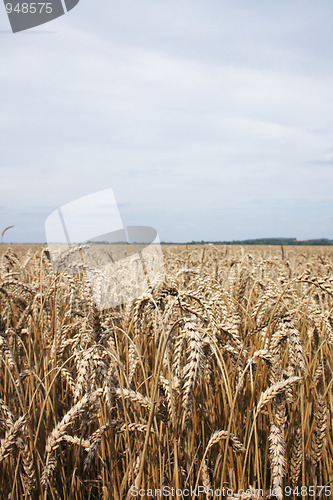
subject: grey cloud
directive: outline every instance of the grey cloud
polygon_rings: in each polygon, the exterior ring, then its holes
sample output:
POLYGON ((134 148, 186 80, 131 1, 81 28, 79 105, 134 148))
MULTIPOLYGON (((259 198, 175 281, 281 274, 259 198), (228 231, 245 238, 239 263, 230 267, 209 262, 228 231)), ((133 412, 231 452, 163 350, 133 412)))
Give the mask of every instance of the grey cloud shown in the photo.
MULTIPOLYGON (((328 211, 332 209, 331 176, 328 157, 333 132, 332 113, 332 4, 326 0, 316 6, 312 1, 273 4, 262 1, 232 3, 218 0, 157 3, 152 0, 104 2, 80 2, 77 8, 47 26, 55 31, 44 36, 2 35, 1 67, 7 68, 0 80, 1 103, 0 132, 1 178, 0 193, 5 209, 17 217, 16 208, 25 213, 24 220, 31 228, 32 239, 43 238, 43 221, 30 207, 36 202, 44 214, 76 198, 107 187, 114 188, 117 200, 122 204, 127 224, 150 222, 168 239, 213 239, 265 236, 266 228, 283 235, 283 223, 291 236, 320 229, 328 237, 331 227, 317 224, 324 214, 322 202, 328 211), (288 219, 279 219, 276 204, 288 219), (252 201, 262 200, 261 213, 252 201), (308 214, 298 204, 306 201, 308 214)), ((0 29, 6 30, 4 17, 0 22, 0 29)))

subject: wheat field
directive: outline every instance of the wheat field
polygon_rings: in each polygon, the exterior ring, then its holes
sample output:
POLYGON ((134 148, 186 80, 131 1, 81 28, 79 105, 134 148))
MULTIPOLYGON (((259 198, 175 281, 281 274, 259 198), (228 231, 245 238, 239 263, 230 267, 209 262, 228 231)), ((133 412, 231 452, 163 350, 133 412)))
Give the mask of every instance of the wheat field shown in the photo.
POLYGON ((185 498, 185 488, 205 488, 196 498, 214 498, 220 489, 228 499, 293 498, 311 496, 306 488, 314 486, 317 498, 325 498, 333 485, 332 396, 333 340, 333 247, 163 246, 166 271, 165 280, 148 293, 131 303, 100 312, 95 306, 89 285, 84 276, 55 273, 45 248, 0 245, 0 498, 89 499, 131 499, 141 488, 140 498, 159 498, 155 490, 174 487, 168 498, 185 498))

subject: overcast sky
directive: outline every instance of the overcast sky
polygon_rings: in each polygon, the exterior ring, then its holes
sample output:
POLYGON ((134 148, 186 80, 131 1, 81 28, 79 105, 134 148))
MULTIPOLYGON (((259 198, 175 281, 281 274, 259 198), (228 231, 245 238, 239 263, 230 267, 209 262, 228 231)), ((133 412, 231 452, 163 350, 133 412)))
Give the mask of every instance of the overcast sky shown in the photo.
POLYGON ((45 218, 56 209, 79 198, 107 188, 113 189, 125 225, 145 225, 154 227, 164 241, 225 240, 266 237, 333 238, 333 4, 331 0, 283 0, 274 2, 265 0, 98 0, 82 0, 69 14, 33 30, 12 34, 3 4, 0 9, 0 232, 8 225, 16 226, 5 234, 5 242, 45 242, 45 218))

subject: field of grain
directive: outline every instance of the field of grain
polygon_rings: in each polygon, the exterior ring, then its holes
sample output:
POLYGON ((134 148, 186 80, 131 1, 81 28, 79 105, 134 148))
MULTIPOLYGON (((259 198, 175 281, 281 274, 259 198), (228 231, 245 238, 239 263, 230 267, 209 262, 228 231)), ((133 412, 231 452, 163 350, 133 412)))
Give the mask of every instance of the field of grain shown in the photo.
POLYGON ((215 498, 224 489, 226 498, 291 498, 313 496, 303 488, 315 487, 317 497, 324 498, 333 487, 332 396, 333 340, 333 248, 327 247, 163 246, 166 271, 166 279, 147 294, 128 304, 100 312, 95 306, 89 285, 84 276, 55 273, 45 250, 40 247, 0 246, 0 498, 101 499, 131 499, 141 487, 141 498, 158 498, 155 489, 174 488, 174 498, 186 498, 187 489, 201 487, 208 489, 195 498, 215 498))

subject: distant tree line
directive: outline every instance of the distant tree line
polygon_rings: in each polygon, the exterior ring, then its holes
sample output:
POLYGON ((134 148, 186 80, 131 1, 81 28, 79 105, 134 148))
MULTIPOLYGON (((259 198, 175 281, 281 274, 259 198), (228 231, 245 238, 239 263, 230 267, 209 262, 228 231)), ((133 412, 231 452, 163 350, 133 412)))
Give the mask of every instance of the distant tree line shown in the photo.
MULTIPOLYGON (((324 238, 304 240, 298 240, 295 238, 260 238, 258 239, 235 240, 231 241, 192 241, 187 244, 192 245, 208 244, 221 245, 284 245, 282 246, 291 245, 301 246, 312 245, 333 245, 333 240, 324 238)), ((162 241, 161 244, 180 244, 178 243, 170 242, 166 242, 162 241)))

